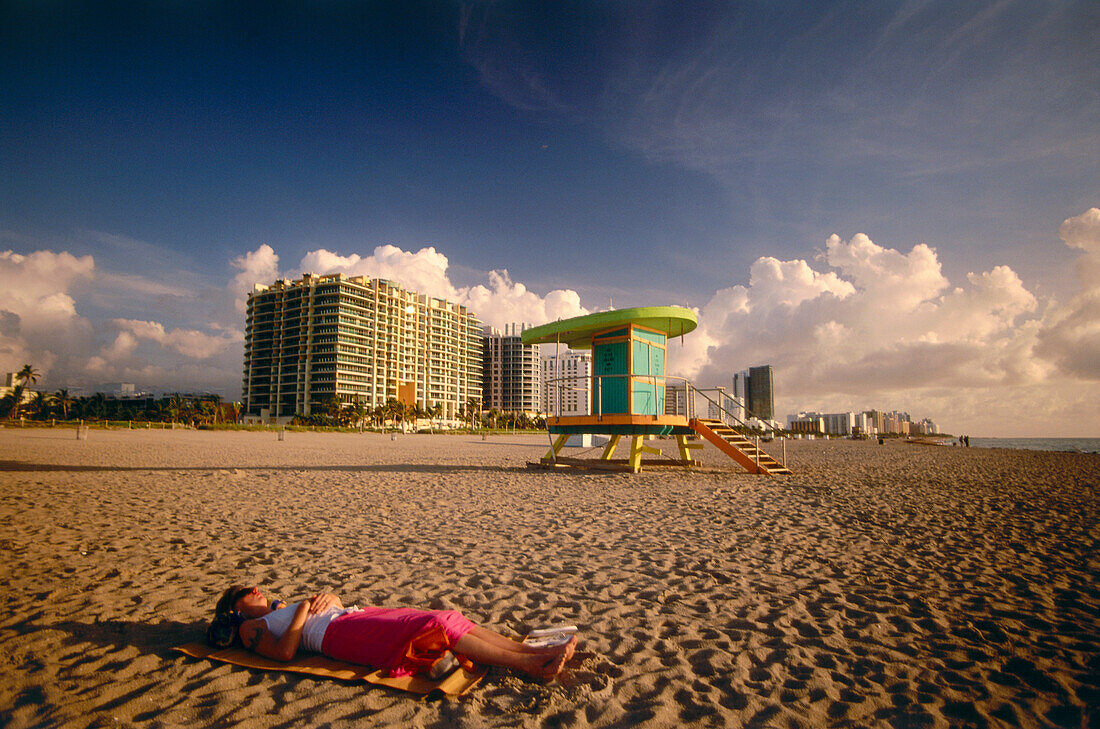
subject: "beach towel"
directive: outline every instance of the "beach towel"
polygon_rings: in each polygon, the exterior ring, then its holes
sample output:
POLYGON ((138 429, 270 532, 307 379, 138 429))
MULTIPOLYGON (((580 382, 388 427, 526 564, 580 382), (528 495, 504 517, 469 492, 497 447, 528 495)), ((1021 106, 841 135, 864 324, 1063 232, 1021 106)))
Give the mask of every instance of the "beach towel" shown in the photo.
POLYGON ((334 660, 319 654, 303 654, 288 663, 267 658, 242 648, 213 648, 201 642, 193 642, 174 649, 190 657, 213 660, 256 669, 285 671, 306 674, 319 677, 351 681, 362 681, 424 695, 438 690, 448 695, 458 696, 466 693, 479 683, 487 671, 487 667, 475 665, 475 670, 469 671, 461 667, 439 680, 434 680, 422 675, 390 677, 386 671, 374 670, 368 667, 334 660))

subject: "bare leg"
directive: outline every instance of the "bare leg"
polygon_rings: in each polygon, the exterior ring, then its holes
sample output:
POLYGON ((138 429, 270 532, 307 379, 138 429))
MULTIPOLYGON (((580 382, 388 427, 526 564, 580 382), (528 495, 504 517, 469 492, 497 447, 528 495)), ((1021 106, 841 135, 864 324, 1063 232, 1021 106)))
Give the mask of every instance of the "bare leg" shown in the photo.
POLYGON ((470 630, 455 643, 455 651, 475 662, 516 669, 537 677, 548 678, 560 672, 567 659, 565 646, 558 647, 556 652, 541 652, 535 653, 520 649, 521 644, 498 635, 493 634, 512 645, 508 646, 494 640, 482 638, 475 630, 470 630))
MULTIPOLYGON (((478 638, 488 643, 507 649, 527 653, 556 653, 561 650, 561 646, 539 647, 534 647, 519 641, 512 639, 488 629, 476 625, 470 632, 478 638)), ((576 645, 574 640, 570 645, 576 645)))

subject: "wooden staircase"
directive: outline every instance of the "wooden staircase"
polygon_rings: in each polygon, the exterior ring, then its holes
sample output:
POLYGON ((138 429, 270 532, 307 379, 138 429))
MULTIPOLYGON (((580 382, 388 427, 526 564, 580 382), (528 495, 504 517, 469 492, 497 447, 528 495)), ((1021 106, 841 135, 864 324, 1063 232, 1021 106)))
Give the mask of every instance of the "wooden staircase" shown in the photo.
POLYGON ((752 441, 736 432, 720 420, 696 418, 690 421, 689 426, 697 433, 721 450, 751 473, 763 473, 772 475, 793 473, 763 450, 757 448, 752 441))

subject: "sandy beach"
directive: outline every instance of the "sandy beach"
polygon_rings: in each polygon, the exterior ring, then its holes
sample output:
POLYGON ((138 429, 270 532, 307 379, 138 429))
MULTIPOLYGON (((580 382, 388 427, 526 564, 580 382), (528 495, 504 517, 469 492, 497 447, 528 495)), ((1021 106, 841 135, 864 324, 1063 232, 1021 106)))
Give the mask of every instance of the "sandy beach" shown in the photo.
POLYGON ((82 442, 73 430, 0 429, 0 559, 4 609, 0 624, 0 724, 11 727, 224 726, 444 726, 1093 727, 1100 726, 1100 564, 1098 560, 1100 455, 846 442, 792 442, 787 446, 793 477, 750 476, 708 446, 697 471, 648 470, 639 475, 533 471, 524 466, 547 450, 546 435, 481 437, 302 433, 180 431, 94 431, 82 442), (259 583, 292 600, 318 590, 335 591, 348 603, 459 609, 476 622, 512 635, 556 621, 578 625, 584 657, 549 684, 496 668, 465 698, 424 699, 389 689, 262 672, 191 659, 172 652, 173 646, 201 638, 217 596, 231 582, 259 583))

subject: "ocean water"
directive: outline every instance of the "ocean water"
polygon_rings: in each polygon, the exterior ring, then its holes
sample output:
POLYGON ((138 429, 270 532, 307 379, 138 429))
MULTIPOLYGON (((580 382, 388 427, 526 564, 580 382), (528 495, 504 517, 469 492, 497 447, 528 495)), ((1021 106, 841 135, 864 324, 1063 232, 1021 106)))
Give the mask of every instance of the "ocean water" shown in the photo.
POLYGON ((971 447, 1002 448, 1090 453, 1100 453, 1100 438, 988 438, 970 437, 971 447))

